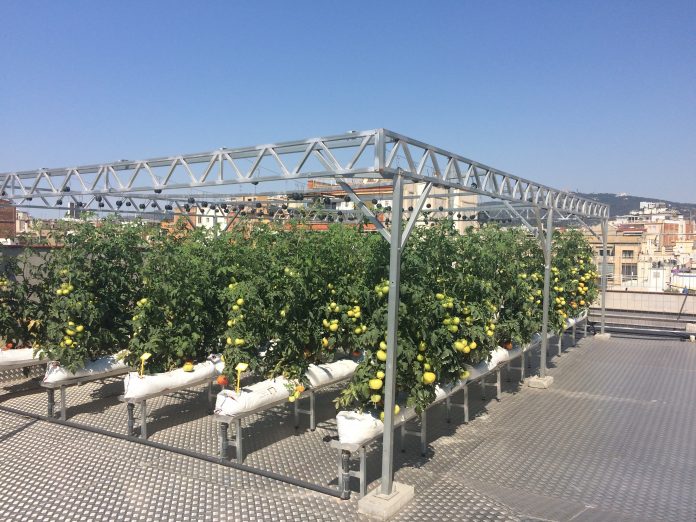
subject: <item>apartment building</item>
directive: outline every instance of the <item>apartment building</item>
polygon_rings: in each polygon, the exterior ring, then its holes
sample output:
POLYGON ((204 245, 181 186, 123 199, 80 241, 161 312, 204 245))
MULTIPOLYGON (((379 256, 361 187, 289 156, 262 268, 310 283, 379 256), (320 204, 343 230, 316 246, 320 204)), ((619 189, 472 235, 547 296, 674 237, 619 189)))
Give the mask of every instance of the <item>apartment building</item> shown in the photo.
MULTIPOLYGON (((689 272, 695 263, 696 249, 696 224, 676 211, 658 203, 642 202, 640 209, 625 216, 618 216, 609 223, 607 257, 608 286, 617 288, 662 291, 681 286, 679 279, 681 273, 689 272)), ((595 250, 597 266, 602 266, 602 243, 600 238, 587 234, 595 250)), ((592 229, 601 238, 600 228, 597 226, 592 229)))

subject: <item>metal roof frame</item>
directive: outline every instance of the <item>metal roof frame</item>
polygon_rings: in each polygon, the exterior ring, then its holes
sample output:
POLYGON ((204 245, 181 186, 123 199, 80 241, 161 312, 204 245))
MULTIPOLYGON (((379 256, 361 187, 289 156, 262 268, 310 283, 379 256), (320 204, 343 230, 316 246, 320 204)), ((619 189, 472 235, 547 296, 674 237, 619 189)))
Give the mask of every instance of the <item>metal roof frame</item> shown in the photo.
POLYGON ((36 198, 47 208, 61 207, 56 202, 67 198, 77 203, 82 196, 88 199, 81 204, 86 209, 95 207, 97 202, 104 202, 103 210, 117 210, 110 200, 126 194, 132 197, 186 190, 217 189, 231 186, 321 178, 343 182, 354 179, 391 180, 396 172, 402 172, 405 183, 424 182, 458 193, 469 193, 512 202, 530 203, 539 208, 551 209, 591 218, 608 218, 608 206, 501 171, 465 157, 385 129, 377 129, 280 143, 237 148, 223 148, 211 152, 155 158, 137 161, 123 160, 108 163, 62 168, 46 168, 0 174, 0 190, 3 196, 22 206, 36 198))

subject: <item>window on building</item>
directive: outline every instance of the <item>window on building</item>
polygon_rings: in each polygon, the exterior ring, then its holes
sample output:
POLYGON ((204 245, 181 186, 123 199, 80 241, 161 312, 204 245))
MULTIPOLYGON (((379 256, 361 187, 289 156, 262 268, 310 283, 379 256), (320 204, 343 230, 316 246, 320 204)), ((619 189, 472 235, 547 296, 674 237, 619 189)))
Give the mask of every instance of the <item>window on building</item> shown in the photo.
POLYGON ((637 263, 622 263, 621 269, 622 281, 637 281, 637 263))
POLYGON ((634 250, 623 250, 622 253, 622 258, 625 259, 633 259, 634 255, 634 250))
POLYGON ((604 274, 607 276, 607 280, 609 281, 613 280, 614 274, 614 263, 607 263, 606 266, 606 270, 602 270, 603 266, 603 265, 600 261, 599 266, 600 270, 600 274, 604 274))
MULTIPOLYGON (((613 256, 614 254, 614 246, 608 246, 607 249, 607 256, 613 256)), ((599 248, 598 253, 599 256, 603 256, 604 254, 604 252, 602 248, 599 248)))

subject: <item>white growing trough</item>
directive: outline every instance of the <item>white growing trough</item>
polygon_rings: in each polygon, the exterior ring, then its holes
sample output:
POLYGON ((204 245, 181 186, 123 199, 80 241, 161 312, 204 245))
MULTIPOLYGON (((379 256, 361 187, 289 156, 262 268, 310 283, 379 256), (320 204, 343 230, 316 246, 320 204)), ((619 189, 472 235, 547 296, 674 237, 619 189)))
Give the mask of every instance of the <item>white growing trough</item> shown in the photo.
POLYGON ((34 354, 34 348, 15 348, 13 349, 0 351, 0 372, 46 364, 47 360, 41 358, 41 352, 34 354))
POLYGON ((135 418, 134 412, 136 403, 140 405, 141 418, 140 423, 140 437, 146 439, 148 435, 147 430, 147 400, 170 393, 196 387, 204 384, 208 385, 207 394, 209 403, 212 403, 213 394, 212 389, 213 381, 223 372, 225 365, 223 358, 219 355, 210 355, 207 361, 194 365, 193 371, 188 372, 180 368, 172 371, 151 375, 141 375, 137 372, 131 371, 124 380, 124 394, 118 398, 127 404, 128 417, 127 422, 127 436, 134 436, 135 418))
POLYGON ((83 368, 75 372, 71 372, 55 361, 51 361, 47 365, 46 373, 41 384, 47 390, 48 406, 48 416, 53 418, 55 405, 55 390, 60 389, 61 413, 60 419, 65 421, 67 417, 66 394, 66 389, 71 386, 80 385, 89 382, 104 380, 108 378, 116 377, 126 374, 130 369, 119 356, 119 354, 99 358, 93 361, 88 361, 83 368))
MULTIPOLYGON (((242 420, 251 415, 288 402, 292 386, 283 376, 272 379, 266 380, 241 388, 239 394, 234 390, 223 390, 218 394, 215 410, 215 420, 220 424, 220 454, 223 459, 227 459, 230 443, 228 431, 230 425, 235 424, 234 444, 236 461, 240 463, 244 461, 242 420)), ((299 427, 299 414, 305 414, 309 415, 311 431, 315 430, 316 426, 315 403, 315 393, 325 387, 350 379, 358 364, 348 358, 330 363, 319 365, 310 365, 306 375, 311 385, 294 402, 294 413, 295 427, 299 427), (300 408, 299 403, 304 397, 309 397, 309 410, 300 408)))

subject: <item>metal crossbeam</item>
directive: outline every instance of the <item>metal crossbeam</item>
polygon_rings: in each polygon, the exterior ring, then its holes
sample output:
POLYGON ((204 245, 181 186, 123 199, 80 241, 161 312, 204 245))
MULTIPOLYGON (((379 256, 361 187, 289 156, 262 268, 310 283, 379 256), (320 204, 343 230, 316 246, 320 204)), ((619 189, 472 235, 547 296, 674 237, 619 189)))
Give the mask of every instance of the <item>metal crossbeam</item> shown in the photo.
MULTIPOLYGON (((23 205, 35 198, 50 209, 59 198, 85 196, 116 196, 123 194, 214 188, 264 182, 286 182, 294 180, 320 178, 349 179, 353 178, 376 179, 391 179, 400 168, 405 182, 424 182, 456 192, 466 192, 592 218, 608 217, 608 206, 512 175, 439 148, 385 129, 367 131, 274 144, 237 148, 224 148, 211 152, 134 161, 127 160, 87 166, 0 173, 0 190, 3 196, 23 205)), ((94 206, 91 200, 84 207, 94 206)))
POLYGON ((386 140, 391 149, 384 166, 386 172, 398 168, 404 168, 406 177, 423 181, 431 181, 442 186, 509 201, 533 203, 537 207, 557 210, 588 217, 608 217, 608 206, 592 200, 587 199, 515 176, 464 157, 390 131, 384 130, 386 140), (413 161, 414 157, 420 157, 419 162, 413 161))

